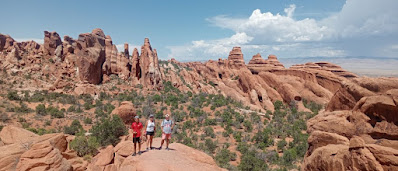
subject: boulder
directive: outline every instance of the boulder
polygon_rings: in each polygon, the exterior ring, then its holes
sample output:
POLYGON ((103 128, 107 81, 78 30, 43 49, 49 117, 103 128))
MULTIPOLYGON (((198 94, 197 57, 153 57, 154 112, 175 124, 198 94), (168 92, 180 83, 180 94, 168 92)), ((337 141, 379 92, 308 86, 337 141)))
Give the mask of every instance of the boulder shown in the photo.
POLYGON ((36 134, 35 134, 32 132, 25 129, 10 125, 6 126, 5 126, 0 133, 0 138, 5 145, 7 145, 15 143, 22 143, 26 142, 31 141, 37 137, 40 137, 36 134))
POLYGON ((112 111, 112 115, 117 115, 122 119, 125 124, 131 124, 134 120, 134 116, 136 115, 136 111, 134 106, 132 102, 128 101, 123 101, 120 106, 116 108, 112 111))
POLYGON ((121 142, 115 146, 114 150, 116 154, 121 155, 119 156, 127 157, 133 154, 134 150, 134 143, 131 141, 123 141, 121 142))
POLYGON ((50 141, 43 141, 43 142, 32 145, 32 147, 27 151, 22 154, 20 159, 16 167, 16 170, 20 171, 31 170, 53 170, 68 171, 72 171, 72 167, 68 161, 62 156, 60 151, 51 144, 50 141))
POLYGON ((91 164, 98 166, 105 166, 109 164, 113 161, 114 155, 114 148, 111 144, 104 149, 99 152, 92 160, 91 164))

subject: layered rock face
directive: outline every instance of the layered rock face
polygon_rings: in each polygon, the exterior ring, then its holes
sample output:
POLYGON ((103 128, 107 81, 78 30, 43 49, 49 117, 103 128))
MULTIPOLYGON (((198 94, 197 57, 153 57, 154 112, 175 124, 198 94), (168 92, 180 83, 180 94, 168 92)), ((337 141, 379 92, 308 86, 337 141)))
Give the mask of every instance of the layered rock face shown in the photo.
POLYGON ((232 51, 230 51, 228 58, 228 64, 230 68, 237 69, 242 68, 240 67, 245 67, 245 63, 243 57, 243 53, 242 55, 241 48, 239 47, 233 47, 232 51))
POLYGON ((307 122, 307 132, 311 134, 308 140, 309 148, 302 166, 303 170, 397 170, 398 168, 398 104, 398 78, 356 78, 342 87, 334 94, 325 111, 319 114, 307 122))
POLYGON ((253 74, 257 74, 263 71, 268 71, 276 69, 284 69, 284 68, 283 64, 280 63, 275 55, 269 55, 267 60, 263 59, 259 53, 255 55, 254 55, 252 59, 249 62, 247 66, 253 74))
POLYGON ((62 42, 62 41, 58 33, 54 32, 52 32, 44 31, 44 42, 43 46, 44 48, 43 50, 45 55, 47 55, 52 56, 56 54, 55 52, 59 45, 62 50, 62 42))
POLYGON ((337 75, 348 78, 353 78, 358 77, 357 75, 347 71, 343 69, 339 66, 328 62, 318 62, 312 63, 314 62, 310 62, 305 64, 300 64, 294 65, 289 68, 294 69, 312 69, 329 71, 337 75))

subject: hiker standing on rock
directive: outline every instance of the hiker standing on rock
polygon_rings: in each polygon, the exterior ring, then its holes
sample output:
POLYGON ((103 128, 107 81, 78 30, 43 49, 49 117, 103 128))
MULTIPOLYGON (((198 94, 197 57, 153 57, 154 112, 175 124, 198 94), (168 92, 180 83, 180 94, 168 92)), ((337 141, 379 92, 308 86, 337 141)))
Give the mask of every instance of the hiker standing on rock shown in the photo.
POLYGON ((161 150, 164 142, 166 139, 166 150, 169 150, 168 145, 169 147, 169 142, 171 138, 171 135, 174 124, 172 120, 170 120, 170 118, 169 114, 166 114, 166 118, 162 121, 161 125, 162 131, 162 136, 161 147, 160 145, 159 150, 161 150))
POLYGON ((138 142, 138 154, 141 155, 141 139, 140 139, 143 126, 141 122, 139 122, 139 116, 135 116, 135 122, 132 123, 131 128, 133 132, 133 136, 134 150, 133 156, 137 155, 136 154, 136 146, 138 142))
POLYGON ((146 141, 147 146, 146 151, 151 150, 153 149, 152 144, 153 139, 154 135, 154 134, 156 130, 154 119, 154 115, 152 114, 150 114, 149 119, 146 123, 146 129, 145 134, 147 138, 147 143, 146 141))

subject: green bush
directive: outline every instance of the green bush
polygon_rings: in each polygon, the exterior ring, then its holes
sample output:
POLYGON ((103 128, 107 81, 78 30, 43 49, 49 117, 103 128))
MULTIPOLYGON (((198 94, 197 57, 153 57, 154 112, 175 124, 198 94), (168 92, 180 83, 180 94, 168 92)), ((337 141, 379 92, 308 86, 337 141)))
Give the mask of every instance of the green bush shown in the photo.
POLYGON ((248 132, 251 132, 253 129, 253 127, 250 121, 246 120, 245 120, 243 124, 245 126, 245 130, 248 132))
POLYGON ((230 166, 229 162, 235 160, 236 160, 236 154, 229 151, 228 149, 224 148, 222 149, 217 153, 215 157, 214 157, 216 162, 218 165, 219 166, 223 168, 229 168, 230 166))
POLYGON ((205 152, 210 153, 208 154, 213 154, 215 150, 217 147, 217 142, 213 142, 211 139, 205 139, 205 145, 204 143, 205 147, 205 152))
POLYGON ((278 100, 274 102, 274 108, 275 110, 279 110, 283 108, 283 102, 278 100))
POLYGON ((75 106, 71 105, 67 110, 67 112, 75 112, 76 110, 75 106))
POLYGON ((16 91, 10 91, 9 93, 8 91, 7 98, 10 100, 21 100, 21 99, 16 91))
POLYGON ((63 112, 59 110, 59 109, 52 106, 50 106, 46 108, 46 113, 51 114, 49 115, 53 118, 63 118, 65 117, 63 112))
POLYGON ((103 119, 99 122, 94 125, 93 126, 90 131, 92 134, 92 136, 96 137, 99 143, 103 146, 105 146, 111 144, 115 146, 119 141, 119 137, 127 134, 127 130, 122 120, 119 116, 115 115, 113 117, 109 118, 105 118, 103 119))
POLYGON ((260 159, 261 158, 256 157, 256 153, 255 150, 251 150, 244 153, 243 153, 241 157, 241 161, 239 165, 238 164, 238 169, 244 171, 258 171, 269 170, 267 165, 264 160, 260 159))
POLYGON ((84 120, 84 123, 87 124, 92 124, 92 119, 88 117, 87 116, 84 120))
POLYGON ((283 139, 279 141, 278 141, 277 145, 277 149, 281 151, 282 149, 283 151, 283 149, 287 144, 287 142, 283 139))
POLYGON ((47 114, 46 109, 44 104, 40 104, 36 106, 36 111, 35 109, 36 113, 36 114, 41 115, 43 116, 47 114))
POLYGON ((204 124, 206 126, 212 126, 213 124, 213 126, 217 125, 216 119, 212 119, 206 118, 204 124))
POLYGON ((282 157, 284 165, 287 165, 288 166, 293 164, 293 161, 295 161, 297 157, 297 153, 295 148, 292 148, 288 150, 285 150, 282 157))
POLYGON ((97 149, 99 146, 99 144, 96 138, 92 136, 91 136, 88 138, 87 138, 83 136, 78 136, 72 141, 71 141, 69 145, 71 149, 72 149, 77 152, 77 155, 81 157, 82 157, 86 155, 94 155, 97 153, 97 149))
POLYGON ((210 136, 211 138, 215 138, 215 136, 216 136, 212 127, 206 127, 205 129, 204 127, 204 132, 206 136, 210 136))
POLYGON ((83 131, 83 128, 79 121, 75 119, 74 121, 73 119, 73 121, 69 127, 67 126, 64 127, 64 133, 66 134, 75 135, 80 132, 83 131))

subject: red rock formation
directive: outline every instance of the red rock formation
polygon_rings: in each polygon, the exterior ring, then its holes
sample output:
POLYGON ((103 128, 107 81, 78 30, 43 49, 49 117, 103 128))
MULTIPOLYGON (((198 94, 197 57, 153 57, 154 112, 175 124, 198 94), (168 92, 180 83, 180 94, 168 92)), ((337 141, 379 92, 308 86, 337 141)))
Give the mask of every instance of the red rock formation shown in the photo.
POLYGON ((253 56, 253 57, 249 62, 247 66, 249 69, 253 74, 257 74, 260 72, 265 71, 265 72, 277 69, 284 69, 284 67, 277 59, 275 55, 269 55, 267 60, 263 59, 259 53, 253 56))
POLYGON ((77 43, 77 48, 75 49, 75 53, 78 57, 77 62, 79 77, 81 81, 93 84, 97 84, 101 83, 102 79, 102 66, 105 61, 105 37, 103 32, 99 29, 93 29, 92 33, 88 33, 80 34, 77 43))
POLYGON ((396 78, 357 78, 358 83, 364 83, 361 85, 348 81, 344 85, 333 97, 327 108, 328 111, 319 114, 307 122, 307 130, 310 134, 309 143, 309 147, 302 166, 302 170, 331 170, 336 169, 365 170, 397 170, 398 168, 398 131, 398 120, 396 116, 398 113, 398 86, 396 78), (325 135, 334 135, 332 136, 323 136, 325 135))
POLYGON ((134 79, 135 79, 139 80, 137 79, 141 78, 141 70, 139 60, 139 54, 137 48, 134 48, 134 50, 132 54, 132 59, 131 64, 132 62, 132 67, 130 76, 134 79))
POLYGON ((124 55, 128 60, 129 56, 129 47, 128 43, 125 43, 124 46, 124 55))
POLYGON ((156 88, 160 86, 161 86, 162 75, 161 75, 158 63, 158 59, 157 55, 156 50, 153 50, 151 46, 148 38, 145 38, 144 44, 141 48, 141 54, 139 60, 141 71, 141 76, 140 81, 142 85, 151 87, 156 88))
POLYGON ((357 75, 347 71, 343 69, 339 66, 328 62, 318 62, 314 63, 312 62, 308 62, 310 63, 303 64, 299 64, 291 66, 290 69, 307 69, 322 70, 329 71, 339 76, 345 77, 348 78, 353 78, 357 77, 357 75))
POLYGON ((55 55, 55 51, 57 47, 61 45, 62 47, 62 42, 60 37, 57 32, 52 32, 44 31, 44 42, 43 46, 44 48, 43 50, 45 55, 47 55, 51 56, 55 55))
POLYGON ((15 42, 15 41, 11 36, 7 35, 0 34, 0 52, 3 51, 11 51, 13 46, 15 42))
POLYGON ((246 67, 245 64, 242 52, 240 47, 233 47, 233 48, 229 54, 228 59, 228 64, 231 69, 239 69, 243 67, 246 67))

